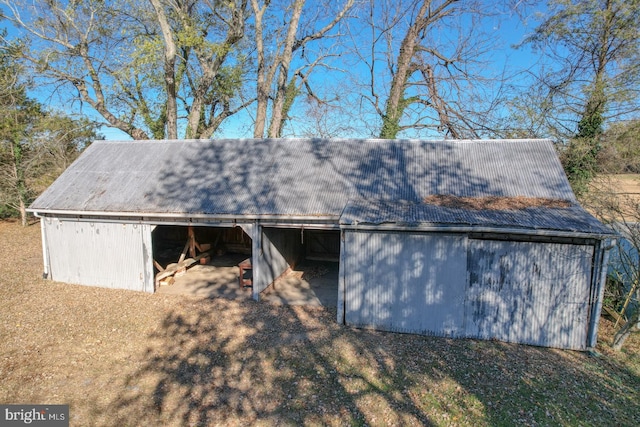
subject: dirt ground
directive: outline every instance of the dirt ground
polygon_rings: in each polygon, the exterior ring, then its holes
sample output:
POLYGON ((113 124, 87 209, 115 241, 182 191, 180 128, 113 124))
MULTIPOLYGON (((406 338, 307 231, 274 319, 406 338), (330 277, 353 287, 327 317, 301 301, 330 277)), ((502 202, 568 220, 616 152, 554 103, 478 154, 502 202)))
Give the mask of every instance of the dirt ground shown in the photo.
POLYGON ((249 300, 141 293, 79 286, 43 280, 39 226, 23 228, 14 223, 0 222, 0 403, 70 404, 71 426, 344 425, 382 426, 397 425, 640 425, 640 336, 633 336, 622 353, 613 353, 608 346, 613 332, 609 321, 603 319, 597 355, 488 341, 456 340, 353 329, 336 324, 334 309, 259 303, 249 300))
MULTIPOLYGON (((259 300, 270 303, 335 308, 337 303, 339 266, 337 262, 319 261, 305 261, 293 269, 289 269, 284 273, 270 286, 261 293, 259 300)), ((240 288, 238 279, 239 271, 237 265, 246 255, 233 254, 219 257, 213 257, 207 265, 196 265, 188 269, 184 275, 176 276, 173 284, 159 287, 156 291, 161 294, 188 295, 209 298, 226 298, 236 300, 248 300, 252 298, 252 290, 250 286, 240 288)), ((250 277, 250 271, 244 275, 250 277)))

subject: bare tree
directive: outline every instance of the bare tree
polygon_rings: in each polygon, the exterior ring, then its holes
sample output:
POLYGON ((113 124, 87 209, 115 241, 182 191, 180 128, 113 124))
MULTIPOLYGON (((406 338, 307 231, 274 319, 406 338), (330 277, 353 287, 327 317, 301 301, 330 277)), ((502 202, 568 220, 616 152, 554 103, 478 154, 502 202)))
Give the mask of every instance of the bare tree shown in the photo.
MULTIPOLYGON (((419 52, 428 52, 442 60, 447 64, 451 61, 432 48, 420 45, 420 39, 431 24, 446 17, 454 12, 453 4, 458 0, 446 0, 432 9, 432 2, 428 0, 423 0, 420 5, 416 15, 409 27, 400 45, 390 91, 385 104, 384 111, 380 111, 383 122, 380 137, 387 139, 394 139, 400 129, 400 123, 404 110, 412 100, 405 98, 408 82, 413 73, 420 72, 433 106, 439 117, 440 125, 448 130, 453 138, 459 138, 460 135, 451 122, 446 104, 439 94, 432 66, 424 61, 418 62, 414 60, 419 52)), ((414 102, 422 102, 417 97, 414 102)))
POLYGON ((360 18, 350 23, 352 44, 358 63, 366 66, 368 80, 355 82, 361 89, 361 96, 366 102, 362 105, 365 111, 372 107, 379 122, 376 134, 381 138, 395 138, 400 134, 437 134, 455 138, 475 137, 494 133, 493 116, 498 116, 502 93, 501 86, 505 78, 501 70, 493 71, 489 69, 490 55, 497 45, 497 33, 486 26, 489 18, 497 20, 498 7, 467 0, 428 0, 372 1, 365 5, 360 18))
POLYGON ((640 19, 640 0, 555 0, 550 2, 547 13, 535 30, 525 41, 539 51, 545 61, 538 74, 534 86, 544 88, 545 96, 540 102, 550 108, 546 116, 549 125, 560 138, 591 138, 602 132, 604 124, 608 121, 615 121, 636 116, 640 110, 638 81, 640 77, 640 35, 637 24, 640 19))
POLYGON ((254 137, 259 138, 264 137, 268 111, 272 112, 267 133, 269 137, 280 137, 287 113, 302 85, 308 82, 309 73, 321 62, 323 56, 304 62, 295 70, 291 70, 294 55, 299 51, 304 58, 305 49, 309 43, 324 38, 342 20, 354 4, 354 0, 346 0, 335 14, 329 17, 329 21, 320 28, 315 28, 315 23, 319 22, 317 13, 330 8, 330 3, 318 5, 306 22, 302 22, 306 0, 292 0, 288 7, 277 11, 270 18, 286 16, 285 25, 278 27, 276 23, 267 24, 267 14, 273 6, 270 1, 251 0, 255 23, 255 38, 257 73, 256 79, 257 103, 254 137), (307 33, 298 36, 301 28, 308 29, 307 33), (268 31, 270 44, 265 44, 265 35, 268 31))
POLYGON ((237 95, 241 88, 242 62, 233 50, 244 36, 244 27, 247 16, 247 0, 224 2, 201 0, 124 0, 107 1, 81 0, 75 2, 2 0, 13 24, 24 32, 27 48, 22 57, 67 101, 77 101, 88 104, 103 117, 108 124, 125 132, 135 139, 177 137, 181 128, 189 138, 209 137, 225 119, 250 103, 238 102, 237 95), (70 86, 75 89, 75 93, 64 89, 70 86))
POLYGON ((612 296, 604 300, 611 300, 610 306, 603 307, 615 317, 617 330, 611 346, 616 350, 620 350, 629 336, 635 332, 640 332, 640 203, 640 193, 621 192, 614 176, 602 176, 590 182, 588 194, 581 201, 587 206, 604 222, 608 223, 619 234, 609 265, 609 279, 607 285, 612 296))
MULTIPOLYGON (((334 96, 328 99, 321 99, 317 97, 305 96, 304 109, 302 113, 305 119, 299 123, 297 135, 309 138, 343 138, 347 135, 357 134, 357 130, 354 129, 348 115, 345 111, 348 107, 338 96, 334 96)), ((347 90, 340 84, 335 90, 347 90)))

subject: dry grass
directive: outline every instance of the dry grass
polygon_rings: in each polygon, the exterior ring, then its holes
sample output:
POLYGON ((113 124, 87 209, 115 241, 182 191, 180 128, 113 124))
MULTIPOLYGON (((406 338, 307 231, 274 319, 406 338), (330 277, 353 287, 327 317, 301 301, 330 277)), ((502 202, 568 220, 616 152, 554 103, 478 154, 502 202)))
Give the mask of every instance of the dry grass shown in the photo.
POLYGON ((603 175, 596 178, 596 182, 607 182, 617 194, 631 194, 640 196, 640 175, 636 174, 618 174, 614 175, 603 175))
POLYGON ((493 342, 446 339, 357 330, 338 325, 331 310, 278 306, 261 303, 140 293, 76 286, 42 280, 39 228, 0 222, 0 342, 0 403, 69 403, 72 425, 128 426, 237 425, 606 425, 640 425, 640 336, 631 337, 624 352, 613 354, 607 345, 612 333, 610 322, 603 321, 599 358, 582 353, 493 342))
POLYGON ((640 185, 640 175, 634 174, 619 174, 617 175, 598 175, 589 185, 589 190, 582 201, 583 206, 597 217, 606 221, 633 222, 639 221, 640 185))

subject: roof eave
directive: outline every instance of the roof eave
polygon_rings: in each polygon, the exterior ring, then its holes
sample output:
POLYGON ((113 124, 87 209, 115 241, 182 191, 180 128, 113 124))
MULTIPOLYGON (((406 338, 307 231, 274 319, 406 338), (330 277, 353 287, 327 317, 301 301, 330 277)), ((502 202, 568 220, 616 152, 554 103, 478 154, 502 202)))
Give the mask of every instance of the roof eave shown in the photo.
POLYGON ((167 213, 145 212, 132 212, 98 211, 67 210, 51 209, 27 208, 27 212, 34 214, 36 217, 49 216, 59 216, 89 218, 131 218, 132 220, 152 218, 167 219, 180 219, 187 220, 192 219, 205 220, 209 219, 218 221, 223 220, 276 220, 303 221, 307 220, 322 221, 331 221, 338 222, 339 215, 315 214, 306 215, 268 214, 214 214, 192 213, 167 213))
POLYGON ((451 224, 437 223, 407 223, 395 222, 374 224, 372 223, 360 223, 357 222, 348 224, 342 223, 341 229, 364 230, 391 230, 406 231, 411 230, 427 232, 430 231, 460 233, 467 233, 471 232, 484 233, 511 234, 552 237, 560 237, 603 240, 616 237, 616 233, 606 233, 549 229, 507 227, 480 225, 451 224))

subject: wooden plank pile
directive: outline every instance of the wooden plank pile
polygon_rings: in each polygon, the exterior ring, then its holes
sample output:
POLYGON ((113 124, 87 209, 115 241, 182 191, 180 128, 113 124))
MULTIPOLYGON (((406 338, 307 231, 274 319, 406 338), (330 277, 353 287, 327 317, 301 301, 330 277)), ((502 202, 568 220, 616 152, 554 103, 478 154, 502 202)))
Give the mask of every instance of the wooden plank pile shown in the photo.
POLYGON ((174 284, 175 278, 185 274, 188 269, 198 263, 205 264, 209 263, 211 244, 201 244, 197 242, 194 231, 192 226, 188 226, 188 237, 185 245, 177 262, 168 265, 165 269, 155 260, 153 260, 155 266, 159 272, 155 278, 155 287, 174 284), (200 253, 196 256, 196 250, 200 253))

